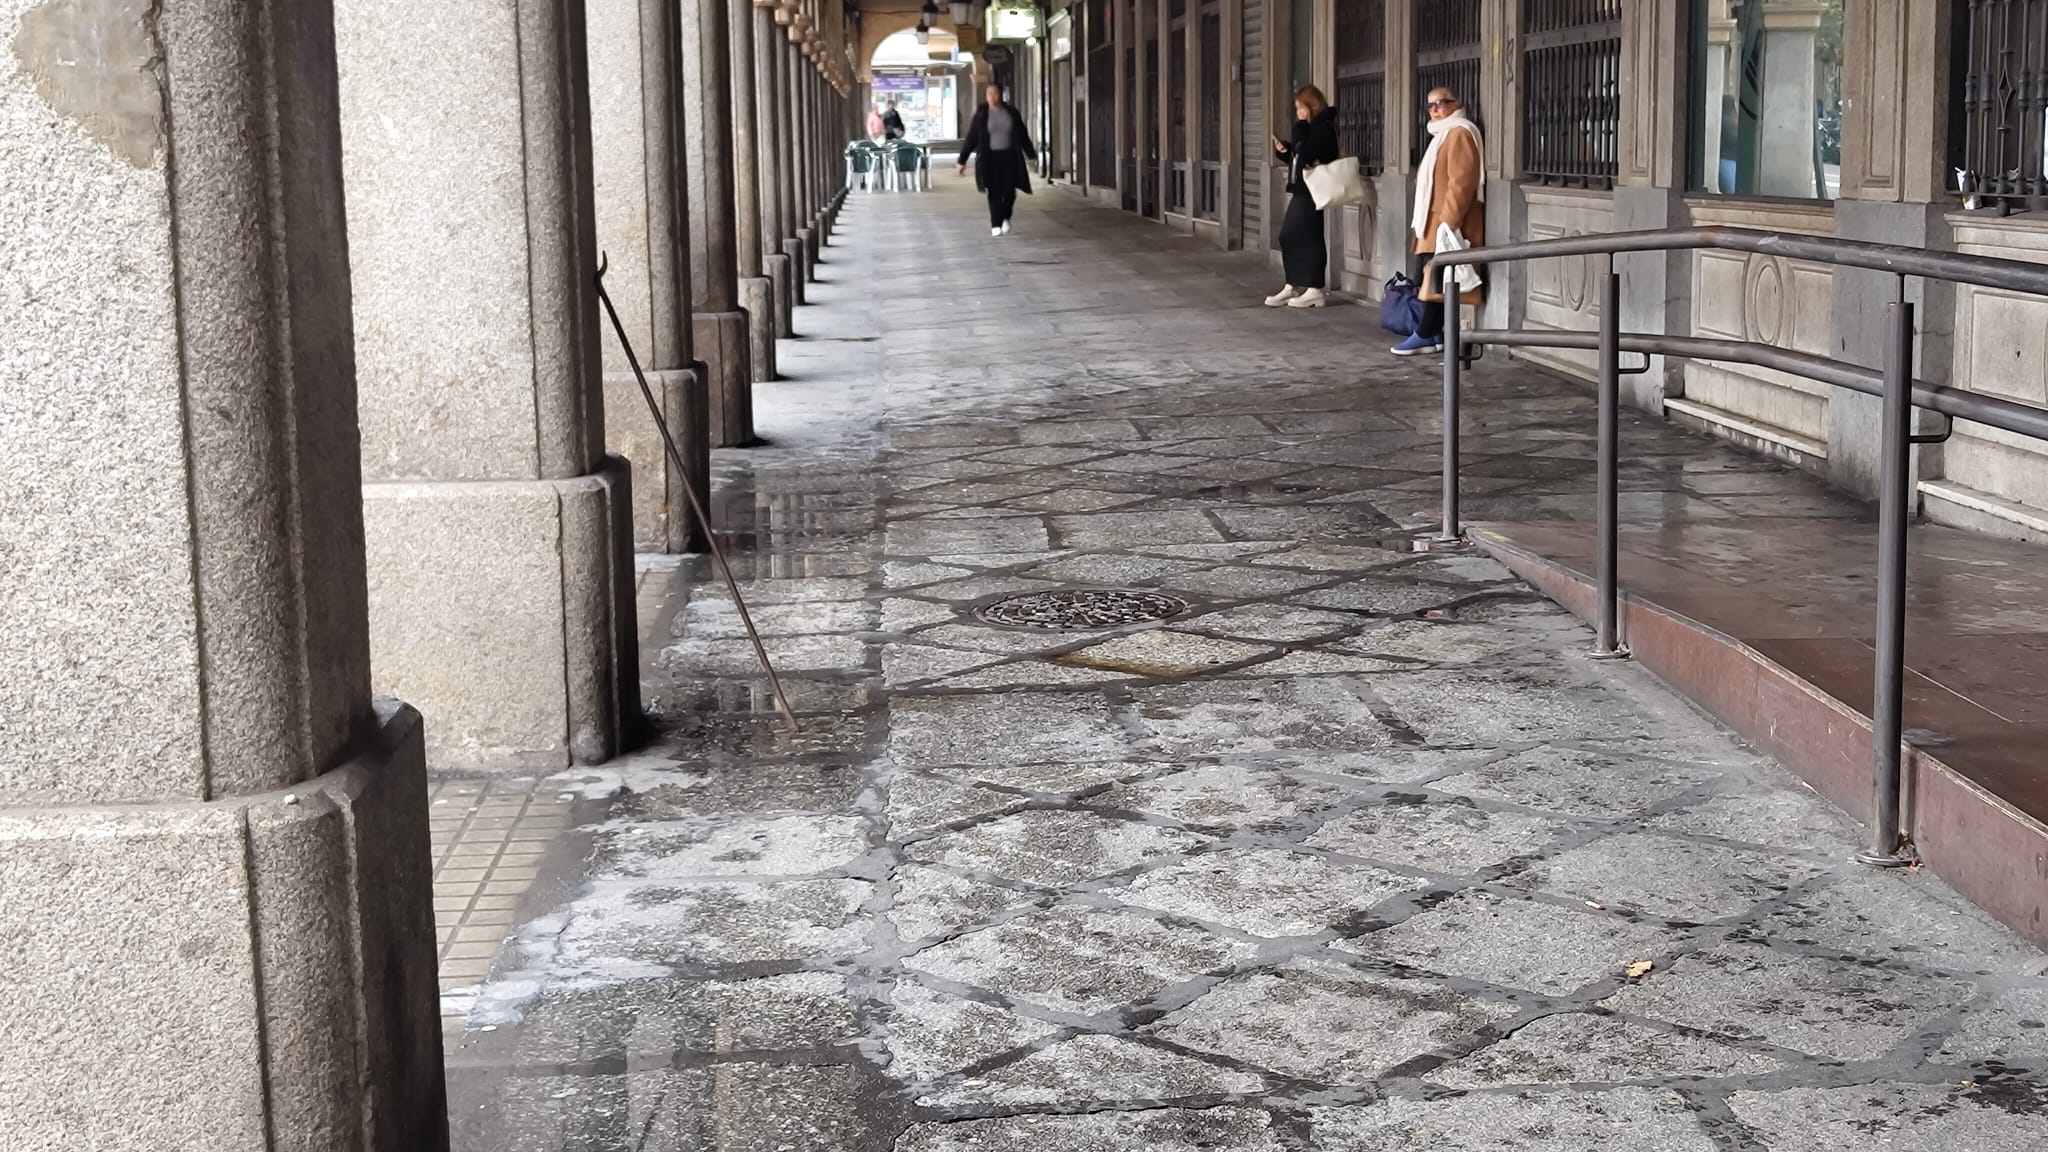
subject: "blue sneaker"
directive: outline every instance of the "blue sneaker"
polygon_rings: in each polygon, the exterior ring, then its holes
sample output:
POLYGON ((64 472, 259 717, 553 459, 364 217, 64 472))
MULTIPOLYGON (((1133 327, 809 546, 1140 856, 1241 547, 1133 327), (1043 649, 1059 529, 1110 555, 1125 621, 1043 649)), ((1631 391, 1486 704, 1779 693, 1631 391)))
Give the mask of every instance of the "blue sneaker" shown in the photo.
POLYGON ((1428 354, 1440 354, 1444 345, 1440 337, 1425 337, 1418 335, 1411 335, 1391 349, 1392 354, 1405 357, 1428 354))

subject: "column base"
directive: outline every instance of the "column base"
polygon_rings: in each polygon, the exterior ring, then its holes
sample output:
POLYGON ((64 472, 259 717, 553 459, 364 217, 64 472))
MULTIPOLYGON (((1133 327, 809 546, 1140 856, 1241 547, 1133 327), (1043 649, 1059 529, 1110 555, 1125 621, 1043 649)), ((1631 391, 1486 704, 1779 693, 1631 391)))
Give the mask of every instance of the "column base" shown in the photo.
POLYGON ((10 1041, 0 1049, 0 1128, 13 1148, 123 1147, 228 1152, 254 1148, 410 1150, 448 1149, 421 715, 395 701, 383 700, 356 758, 293 788, 217 801, 0 811, 0 870, 12 895, 2 929, 15 944, 0 1002, 10 1041))
POLYGON ((817 268, 820 262, 823 231, 819 221, 814 220, 812 227, 800 230, 800 240, 805 246, 807 263, 806 270, 807 282, 817 282, 817 268))
POLYGON ((774 319, 774 331, 777 338, 789 338, 794 335, 792 322, 794 298, 790 257, 779 253, 764 256, 764 270, 773 287, 774 319))
POLYGON ((368 483, 364 487, 372 667, 379 691, 403 696, 428 718, 427 761, 438 770, 546 772, 611 759, 636 736, 640 718, 629 465, 619 457, 607 457, 597 473, 566 480, 368 483))
POLYGON ((764 277, 744 278, 739 281, 739 300, 748 319, 749 359, 753 381, 758 384, 777 379, 776 352, 777 305, 775 298, 776 287, 771 279, 764 277))
POLYGON ((791 264, 790 284, 793 304, 798 306, 806 304, 805 285, 813 279, 810 264, 811 253, 803 234, 785 238, 783 249, 791 264))
POLYGON ((724 312, 696 312, 692 314, 694 347, 707 369, 709 404, 708 436, 711 448, 744 446, 753 442, 749 322, 745 312, 736 310, 724 312))
MULTIPOLYGON (((704 552, 708 547, 706 532, 696 519, 683 484, 668 459, 666 449, 633 372, 605 372, 606 448, 613 454, 624 458, 632 468, 632 537, 635 550, 674 553, 704 552)), ((704 434, 707 405, 706 376, 700 365, 692 369, 648 370, 647 380, 680 451, 701 494, 708 496, 708 445, 704 434)))

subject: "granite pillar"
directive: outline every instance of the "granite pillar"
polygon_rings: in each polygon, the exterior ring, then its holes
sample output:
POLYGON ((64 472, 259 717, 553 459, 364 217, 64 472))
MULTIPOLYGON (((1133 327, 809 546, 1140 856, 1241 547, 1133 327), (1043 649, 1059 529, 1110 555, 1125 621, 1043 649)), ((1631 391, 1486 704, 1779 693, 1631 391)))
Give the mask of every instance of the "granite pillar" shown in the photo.
MULTIPOLYGON (((678 100, 681 83, 677 15, 670 0, 611 0, 587 7, 596 231, 608 270, 604 284, 686 466, 688 482, 708 494, 709 442, 704 422, 708 373, 693 356, 688 239, 683 196, 684 150, 678 100)), ((709 537, 687 498, 685 479, 668 459, 660 433, 625 350, 605 318, 601 330, 606 445, 634 468, 633 533, 638 548, 671 552, 703 552, 709 537)))
POLYGON ((361 425, 372 656, 378 686, 414 702, 428 718, 428 759, 441 768, 549 771, 616 755, 639 718, 629 465, 605 451, 584 6, 577 0, 457 0, 403 7, 384 0, 338 0, 335 15, 361 425))
POLYGON ((790 125, 789 146, 785 153, 791 157, 791 206, 803 285, 816 281, 815 265, 818 253, 811 179, 814 158, 810 151, 811 123, 805 100, 805 77, 809 69, 792 36, 783 45, 785 68, 785 91, 790 125))
POLYGON ((788 239, 794 234, 784 211, 784 190, 788 163, 783 153, 784 135, 780 101, 781 45, 783 35, 775 20, 774 0, 753 0, 754 46, 757 83, 754 97, 755 117, 759 135, 756 145, 761 203, 763 267, 774 288, 776 335, 786 338, 793 335, 792 317, 796 291, 788 239))
POLYGON ((421 717, 402 703, 372 699, 355 376, 332 22, 319 4, 262 7, 210 0, 58 5, 2 2, 12 55, 0 74, 0 179, 8 204, 0 234, 0 558, 7 638, 0 653, 0 937, 9 943, 0 1001, 0 1129, 6 1148, 205 1152, 447 1149, 421 717))
POLYGON ((748 318, 749 358, 753 382, 774 381, 777 326, 774 284, 766 273, 756 99, 755 10, 751 0, 727 0, 731 79, 735 232, 739 305, 748 318))
POLYGON ((683 116, 686 150, 690 283, 695 348, 708 373, 711 445, 715 447, 738 446, 753 441, 748 318, 740 308, 736 249, 730 39, 727 24, 727 0, 682 0, 679 6, 683 70, 683 116))

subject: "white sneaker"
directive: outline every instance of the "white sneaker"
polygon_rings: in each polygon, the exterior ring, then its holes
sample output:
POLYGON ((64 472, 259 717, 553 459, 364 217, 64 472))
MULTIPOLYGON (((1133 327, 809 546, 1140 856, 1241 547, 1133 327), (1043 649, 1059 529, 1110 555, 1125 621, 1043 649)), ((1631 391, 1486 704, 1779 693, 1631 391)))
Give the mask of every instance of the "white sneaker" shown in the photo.
POLYGON ((1287 301, 1287 306, 1294 308, 1316 308, 1325 306, 1326 300, 1324 290, 1312 288, 1304 291, 1299 295, 1287 301))
POLYGON ((1011 225, 1009 221, 1006 220, 1000 227, 1000 234, 1004 235, 1008 235, 1011 229, 1011 225))
POLYGON ((1286 285, 1278 292, 1264 299, 1264 304, 1269 307, 1279 307, 1285 305, 1297 295, 1297 291, 1292 285, 1286 285))
POLYGON ((991 227, 991 237, 999 237, 1003 235, 1004 230, 1001 226, 991 227))

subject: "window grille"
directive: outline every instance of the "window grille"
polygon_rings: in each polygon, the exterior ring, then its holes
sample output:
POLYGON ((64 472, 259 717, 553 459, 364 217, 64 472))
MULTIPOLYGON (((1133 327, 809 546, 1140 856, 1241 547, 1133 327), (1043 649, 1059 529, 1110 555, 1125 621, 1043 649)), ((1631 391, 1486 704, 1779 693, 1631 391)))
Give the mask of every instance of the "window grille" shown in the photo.
POLYGON ((1528 176, 1544 183, 1610 188, 1617 169, 1622 0, 1523 0, 1522 166, 1528 176))
POLYGON ((1430 139, 1425 126, 1428 118, 1427 94, 1436 88, 1447 88, 1457 94, 1469 118, 1482 122, 1480 84, 1483 52, 1481 0, 1414 0, 1416 53, 1415 130, 1411 148, 1412 159, 1418 163, 1430 139))
POLYGON ((1337 0, 1335 13, 1337 90, 1334 96, 1339 115, 1340 154, 1357 157, 1365 174, 1378 175, 1385 166, 1385 0, 1337 0))
POLYGON ((2048 0, 1956 0, 1964 27, 1958 29, 1959 51, 1965 51, 1960 80, 1962 193, 2003 212, 2048 208, 2048 91, 2048 0))

